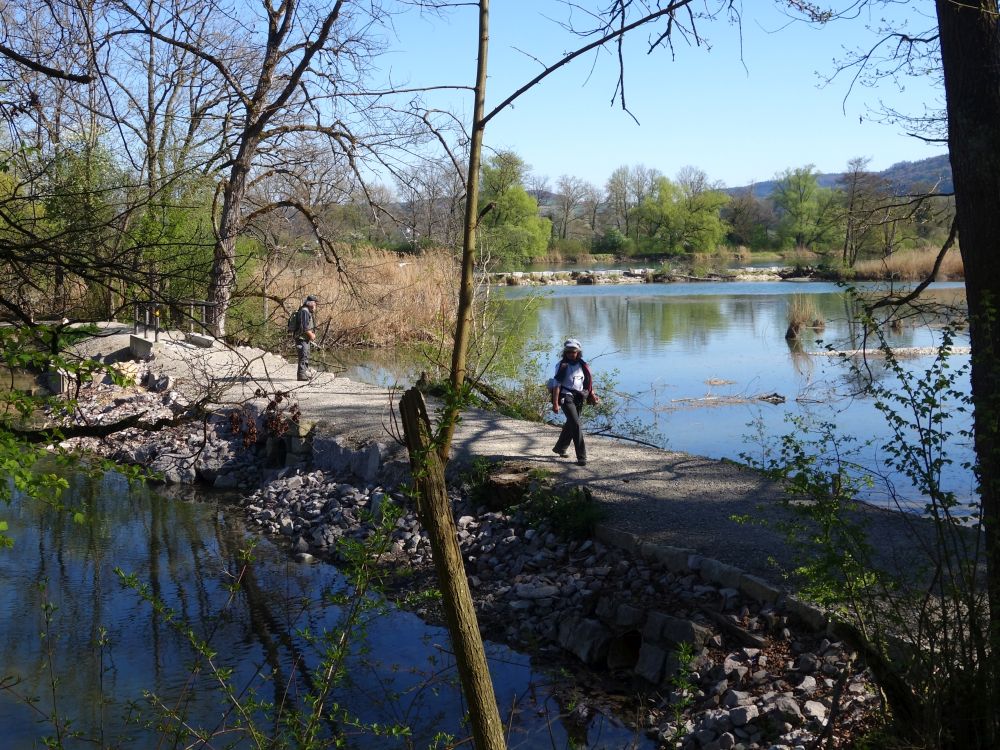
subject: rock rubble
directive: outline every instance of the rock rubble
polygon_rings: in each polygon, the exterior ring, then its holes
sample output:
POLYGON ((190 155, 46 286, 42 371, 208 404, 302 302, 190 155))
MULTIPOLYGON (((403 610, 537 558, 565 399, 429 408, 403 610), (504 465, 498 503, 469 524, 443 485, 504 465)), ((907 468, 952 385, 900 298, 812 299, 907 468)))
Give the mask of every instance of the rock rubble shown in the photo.
MULTIPOLYGON (((591 684, 614 685, 644 697, 633 714, 649 737, 662 747, 702 750, 806 748, 816 742, 834 716, 833 747, 845 747, 878 707, 875 692, 862 666, 844 644, 830 641, 802 623, 790 601, 762 603, 744 593, 739 570, 702 558, 685 568, 666 555, 645 557, 595 540, 566 540, 547 522, 533 527, 520 512, 491 511, 474 504, 466 487, 450 489, 459 542, 483 631, 490 637, 535 654, 577 659, 591 684)), ((67 447, 86 450, 156 471, 168 483, 204 482, 215 487, 243 489, 242 509, 261 532, 284 539, 298 562, 340 561, 345 540, 366 541, 390 504, 399 509, 383 559, 389 567, 406 568, 425 575, 407 576, 414 588, 431 571, 429 539, 402 492, 333 472, 292 467, 265 470, 269 441, 261 437, 266 415, 235 411, 152 432, 135 428, 118 434, 113 442, 84 438, 67 441, 67 447)), ((102 424, 140 413, 150 420, 182 414, 189 406, 177 394, 134 387, 125 389, 106 383, 84 387, 74 421, 102 424)), ((434 619, 434 605, 425 602, 417 612, 434 619)))
MULTIPOLYGON (((60 447, 109 458, 123 464, 142 467, 153 479, 168 484, 190 484, 200 482, 219 489, 250 489, 259 485, 261 477, 260 460, 257 450, 248 450, 247 435, 262 429, 260 416, 249 405, 246 409, 207 415, 155 430, 136 426, 117 431, 112 438, 77 437, 63 441, 60 447)), ((172 420, 187 413, 190 405, 183 396, 174 391, 160 392, 139 386, 118 386, 108 382, 93 382, 82 385, 73 409, 52 415, 62 419, 65 426, 98 426, 112 424, 139 415, 143 424, 149 425, 161 420, 172 420)))
MULTIPOLYGON (((465 493, 454 488, 451 492, 459 541, 483 630, 494 638, 535 653, 568 654, 609 679, 645 692, 644 728, 664 748, 805 748, 818 739, 834 709, 838 715, 835 737, 867 720, 878 705, 873 687, 850 650, 803 627, 779 604, 759 604, 734 589, 706 582, 699 574, 671 572, 664 563, 646 560, 593 540, 566 541, 547 525, 532 528, 522 515, 476 508, 465 493), (732 625, 724 630, 715 625, 720 616, 732 625), (757 648, 737 641, 759 643, 757 648)), ((431 562, 428 537, 402 495, 377 486, 357 487, 328 473, 316 471, 273 481, 244 500, 244 510, 264 532, 286 537, 299 560, 339 559, 339 539, 365 540, 386 502, 396 503, 404 510, 393 526, 388 556, 395 564, 423 570, 431 562)))

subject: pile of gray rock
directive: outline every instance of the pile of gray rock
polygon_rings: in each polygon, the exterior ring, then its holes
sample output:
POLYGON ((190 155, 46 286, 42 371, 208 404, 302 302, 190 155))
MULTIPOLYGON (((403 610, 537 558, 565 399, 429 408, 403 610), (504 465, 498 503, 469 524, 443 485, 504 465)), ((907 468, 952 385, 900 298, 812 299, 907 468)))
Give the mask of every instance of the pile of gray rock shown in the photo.
POLYGON ((197 418, 178 420, 178 424, 155 429, 146 429, 159 421, 174 420, 186 414, 189 403, 175 391, 159 392, 140 386, 121 387, 108 382, 92 382, 82 386, 73 408, 63 414, 66 426, 101 426, 120 422, 134 416, 141 416, 141 424, 115 432, 111 438, 77 437, 63 441, 59 447, 106 457, 123 464, 142 467, 157 480, 169 484, 191 484, 199 482, 221 489, 250 489, 258 485, 261 477, 259 456, 244 445, 247 424, 260 421, 249 405, 246 411, 212 414, 197 418))
MULTIPOLYGON (((832 713, 837 712, 837 734, 866 721, 877 708, 876 692, 849 649, 806 628, 779 602, 760 604, 734 589, 707 582, 697 571, 673 571, 660 561, 644 559, 594 540, 566 541, 547 525, 531 527, 522 515, 475 508, 465 493, 452 490, 459 540, 482 628, 489 636, 529 650, 572 654, 584 665, 646 694, 644 728, 665 747, 700 748, 794 748, 810 746, 823 732, 832 713)), ((316 471, 276 480, 244 499, 244 509, 263 532, 285 536, 298 560, 337 559, 339 539, 365 540, 389 502, 404 506, 392 529, 388 557, 419 570, 430 563, 429 539, 402 495, 377 486, 360 487, 328 473, 316 471)))

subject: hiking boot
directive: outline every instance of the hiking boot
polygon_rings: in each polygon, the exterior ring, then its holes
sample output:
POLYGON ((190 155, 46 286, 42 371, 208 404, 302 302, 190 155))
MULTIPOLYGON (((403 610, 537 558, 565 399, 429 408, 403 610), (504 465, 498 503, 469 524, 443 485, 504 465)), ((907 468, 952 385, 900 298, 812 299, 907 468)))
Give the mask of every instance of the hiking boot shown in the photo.
POLYGON ((585 466, 587 463, 587 458, 585 457, 581 457, 577 459, 577 464, 581 466, 585 466))
POLYGON ((555 447, 551 450, 559 456, 564 458, 568 456, 568 451, 564 449, 560 449, 557 447, 555 447))

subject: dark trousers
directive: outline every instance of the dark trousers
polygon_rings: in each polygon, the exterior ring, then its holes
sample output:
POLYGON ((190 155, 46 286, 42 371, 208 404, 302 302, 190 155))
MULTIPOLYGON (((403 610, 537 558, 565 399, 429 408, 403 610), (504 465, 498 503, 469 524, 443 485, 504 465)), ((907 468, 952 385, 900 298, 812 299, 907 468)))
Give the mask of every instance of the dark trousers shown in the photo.
POLYGON ((310 343, 309 339, 296 339, 296 346, 298 358, 297 377, 300 379, 308 379, 310 343))
POLYGON ((581 422, 584 399, 583 394, 561 393, 559 399, 560 407, 564 414, 566 420, 556 444, 555 450, 560 453, 566 451, 572 441, 578 459, 586 459, 586 450, 581 422))

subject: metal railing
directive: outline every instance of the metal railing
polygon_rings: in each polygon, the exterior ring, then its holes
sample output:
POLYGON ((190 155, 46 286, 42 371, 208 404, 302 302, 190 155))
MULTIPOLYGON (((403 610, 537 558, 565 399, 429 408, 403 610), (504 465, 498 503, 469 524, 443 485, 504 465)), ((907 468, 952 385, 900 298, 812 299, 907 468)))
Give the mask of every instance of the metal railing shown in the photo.
POLYGON ((197 328, 200 333, 208 334, 208 309, 217 304, 203 300, 183 299, 173 303, 167 303, 148 301, 135 301, 133 305, 134 312, 133 321, 133 334, 138 335, 141 327, 143 338, 148 338, 151 330, 155 341, 159 341, 160 331, 169 329, 186 330, 193 334, 197 328))

